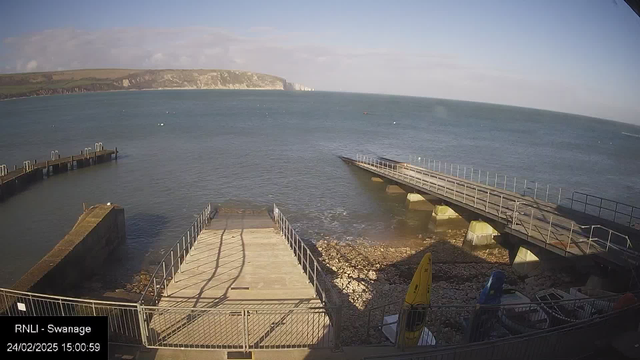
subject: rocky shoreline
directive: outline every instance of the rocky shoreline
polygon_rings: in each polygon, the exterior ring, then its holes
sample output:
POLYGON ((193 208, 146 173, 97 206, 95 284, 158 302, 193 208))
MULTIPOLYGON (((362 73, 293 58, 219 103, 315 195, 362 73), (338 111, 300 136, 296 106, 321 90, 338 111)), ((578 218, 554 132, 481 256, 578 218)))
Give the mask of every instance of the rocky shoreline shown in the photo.
MULTIPOLYGON (((471 252, 461 247, 467 230, 454 230, 438 236, 424 238, 421 245, 401 246, 382 244, 372 244, 362 240, 350 243, 322 240, 315 245, 331 284, 343 306, 343 316, 342 345, 359 345, 385 342, 379 331, 367 332, 367 320, 370 314, 369 310, 388 304, 397 304, 386 309, 386 316, 396 310, 403 300, 414 272, 425 253, 431 253, 433 264, 433 283, 431 295, 431 306, 452 305, 474 305, 480 292, 493 270, 503 270, 506 275, 506 284, 531 297, 540 290, 551 288, 566 288, 584 284, 570 268, 541 268, 529 276, 521 276, 514 272, 509 263, 509 254, 507 249, 499 247, 478 250, 471 252)), ((443 325, 442 329, 430 329, 439 341, 456 342, 460 340, 461 330, 457 319, 443 325)), ((383 308, 371 312, 371 323, 381 323, 383 308)), ((433 319, 432 325, 439 319, 433 319)), ((452 317, 460 317, 452 313, 452 317)))

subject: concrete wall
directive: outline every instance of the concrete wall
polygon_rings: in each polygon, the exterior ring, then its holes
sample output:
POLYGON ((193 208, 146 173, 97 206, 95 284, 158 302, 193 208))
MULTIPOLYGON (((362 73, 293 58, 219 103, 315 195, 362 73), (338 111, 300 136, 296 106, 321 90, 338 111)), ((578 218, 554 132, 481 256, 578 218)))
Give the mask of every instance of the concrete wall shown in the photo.
POLYGON ((26 273, 12 288, 16 290, 61 295, 66 291, 92 275, 103 263, 105 259, 115 247, 124 242, 126 238, 124 209, 116 205, 95 205, 83 213, 74 227, 48 254, 26 273))

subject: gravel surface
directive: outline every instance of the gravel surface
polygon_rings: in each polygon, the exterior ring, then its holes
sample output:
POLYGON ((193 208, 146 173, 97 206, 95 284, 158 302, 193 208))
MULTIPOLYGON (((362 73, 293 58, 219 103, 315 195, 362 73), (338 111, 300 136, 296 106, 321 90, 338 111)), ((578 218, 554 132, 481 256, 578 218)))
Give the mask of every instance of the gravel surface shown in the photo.
MULTIPOLYGON (((373 330, 367 335, 367 322, 369 310, 386 304, 399 303, 403 300, 415 270, 425 253, 431 252, 433 267, 432 273, 433 279, 431 305, 474 305, 480 292, 493 270, 503 270, 506 275, 506 285, 517 289, 531 298, 538 291, 550 288, 567 289, 571 286, 578 286, 585 283, 566 268, 541 268, 530 276, 519 276, 510 267, 508 250, 501 247, 479 249, 472 252, 461 248, 467 230, 453 230, 437 237, 427 237, 409 246, 399 246, 376 244, 360 241, 348 243, 326 240, 319 241, 316 246, 330 281, 343 305, 343 331, 341 340, 343 345, 352 345, 378 343, 386 341, 379 332, 373 330)), ((428 326, 441 344, 445 339, 449 342, 460 342, 463 330, 460 319, 467 312, 458 310, 439 310, 433 312, 433 319, 429 319, 428 326)), ((371 312, 372 323, 382 321, 382 308, 371 312)), ((386 314, 397 313, 397 306, 387 309, 386 314)))

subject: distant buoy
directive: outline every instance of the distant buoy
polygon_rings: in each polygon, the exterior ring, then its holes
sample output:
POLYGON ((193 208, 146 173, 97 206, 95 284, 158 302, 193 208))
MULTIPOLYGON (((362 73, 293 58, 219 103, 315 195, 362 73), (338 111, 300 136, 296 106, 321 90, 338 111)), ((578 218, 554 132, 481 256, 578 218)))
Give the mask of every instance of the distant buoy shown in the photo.
POLYGON ((164 126, 164 123, 161 123, 160 126, 164 126))
POLYGON ((107 202, 107 205, 110 206, 111 204, 111 202, 107 202))
POLYGON ((396 124, 395 120, 393 123, 394 124, 396 124))
POLYGON ((168 110, 166 113, 169 114, 168 110))

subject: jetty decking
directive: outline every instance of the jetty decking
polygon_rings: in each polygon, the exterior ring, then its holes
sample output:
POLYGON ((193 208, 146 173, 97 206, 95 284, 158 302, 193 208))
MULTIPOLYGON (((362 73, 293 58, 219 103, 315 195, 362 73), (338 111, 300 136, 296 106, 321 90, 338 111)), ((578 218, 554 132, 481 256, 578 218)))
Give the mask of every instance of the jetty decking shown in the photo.
POLYGON ((281 304, 300 306, 320 304, 313 287, 305 276, 281 234, 274 227, 274 223, 266 213, 262 215, 228 214, 218 214, 200 234, 196 245, 186 258, 173 282, 169 284, 158 305, 163 306, 198 307, 218 307, 228 303, 267 304, 274 306, 281 304))
MULTIPOLYGON (((214 219, 197 220, 180 247, 170 250, 171 263, 165 258, 161 265, 163 290, 155 306, 144 306, 145 317, 149 323, 148 346, 155 347, 233 349, 245 350, 282 348, 331 347, 336 344, 333 324, 336 320, 326 302, 325 296, 318 280, 321 272, 310 252, 281 215, 276 213, 274 221, 266 211, 243 213, 218 211, 214 219)), ((154 289, 159 283, 154 280, 154 289)))

